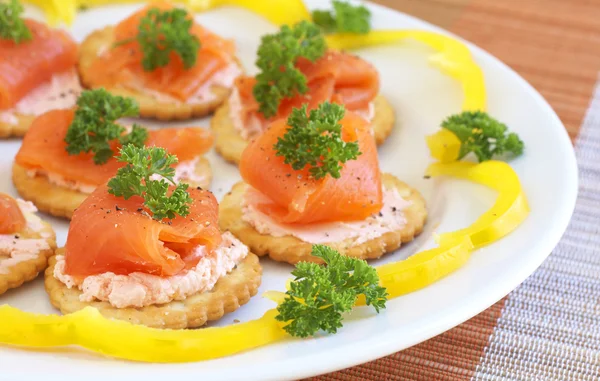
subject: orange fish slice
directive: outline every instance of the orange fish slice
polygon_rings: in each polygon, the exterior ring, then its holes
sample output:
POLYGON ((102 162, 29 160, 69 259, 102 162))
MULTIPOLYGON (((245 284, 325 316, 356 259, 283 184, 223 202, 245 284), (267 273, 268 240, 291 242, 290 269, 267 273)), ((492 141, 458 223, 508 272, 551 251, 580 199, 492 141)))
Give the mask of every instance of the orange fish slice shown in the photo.
POLYGON ((74 67, 77 61, 77 44, 68 34, 63 31, 52 29, 45 25, 36 21, 28 19, 24 21, 32 33, 32 40, 17 44, 10 40, 0 40, 0 110, 13 107, 25 96, 31 91, 51 79, 53 75, 64 72, 74 67))
POLYGON ((191 69, 185 69, 182 60, 174 53, 167 66, 151 71, 145 71, 142 66, 143 55, 139 44, 135 39, 141 19, 145 16, 149 9, 156 8, 163 10, 173 9, 173 5, 163 1, 159 1, 149 5, 115 26, 115 41, 133 40, 132 42, 111 48, 95 60, 90 71, 90 82, 95 87, 123 84, 127 85, 136 82, 147 88, 167 94, 184 101, 191 97, 198 89, 216 73, 231 64, 236 49, 233 41, 221 38, 215 34, 194 23, 190 33, 197 36, 201 43, 196 64, 191 69))
MULTIPOLYGON (((319 104, 328 101, 344 105, 347 110, 356 111, 365 110, 378 94, 380 86, 378 72, 372 65, 356 56, 341 52, 330 50, 323 57, 315 62, 302 58, 298 60, 296 66, 307 78, 308 91, 304 94, 299 94, 291 98, 285 99, 281 102, 276 116, 270 118, 271 121, 288 117, 293 108, 299 108, 306 104, 309 110, 317 108, 319 104)), ((264 121, 263 115, 258 112, 259 105, 253 94, 253 88, 256 83, 254 77, 241 77, 235 82, 235 86, 239 93, 242 104, 242 111, 240 115, 242 122, 246 122, 252 115, 264 121)))
MULTIPOLYGON (((54 110, 40 116, 35 119, 25 137, 15 159, 16 163, 27 169, 43 170, 49 173, 59 175, 67 179, 80 182, 89 185, 101 185, 109 180, 123 164, 112 158, 106 163, 102 165, 94 164, 91 153, 75 155, 69 155, 65 149, 66 145, 64 140, 69 126, 73 120, 74 110, 54 110)), ((213 142, 213 137, 207 129, 191 128, 167 128, 149 131, 149 138, 145 145, 163 147, 171 154, 176 155, 180 162, 193 159, 209 150, 213 142)), ((114 150, 116 154, 118 146, 114 145, 114 150)))
POLYGON ((9 234, 18 232, 24 229, 26 225, 26 221, 24 216, 15 199, 8 195, 0 192, 0 234, 9 234))
POLYGON ((218 203, 211 192, 197 189, 189 189, 190 194, 193 199, 189 215, 185 217, 179 216, 172 220, 156 221, 149 216, 145 208, 141 197, 135 196, 127 200, 109 194, 107 186, 103 184, 87 198, 75 212, 70 225, 65 248, 65 273, 75 276, 86 276, 109 272, 117 274, 129 274, 133 272, 141 272, 161 276, 171 276, 196 265, 201 258, 221 243, 221 234, 218 227, 218 203), (204 250, 195 250, 198 245, 205 246, 204 250))
POLYGON ((276 155, 273 147, 279 137, 283 136, 288 128, 284 120, 274 121, 268 129, 245 149, 240 164, 240 172, 244 181, 268 197, 273 202, 256 205, 260 210, 280 222, 306 224, 318 222, 362 220, 381 209, 382 205, 382 184, 375 142, 366 121, 356 114, 348 112, 341 122, 343 129, 342 138, 346 141, 358 141, 361 154, 357 159, 346 162, 341 171, 341 176, 338 180, 328 176, 319 180, 309 177, 308 168, 297 171, 284 162, 283 157, 276 155))

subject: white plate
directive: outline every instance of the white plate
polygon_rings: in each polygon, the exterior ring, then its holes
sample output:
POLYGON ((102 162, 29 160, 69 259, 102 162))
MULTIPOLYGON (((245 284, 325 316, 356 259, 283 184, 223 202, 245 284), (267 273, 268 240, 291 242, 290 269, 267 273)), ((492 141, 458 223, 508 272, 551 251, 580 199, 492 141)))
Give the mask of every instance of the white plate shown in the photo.
MULTIPOLYGON (((0 379, 21 380, 101 380, 132 379, 161 380, 172 378, 179 380, 280 380, 295 379, 336 370, 372 360, 406 348, 446 331, 480 312, 510 292, 538 267, 556 245, 571 216, 577 192, 577 170, 572 146, 561 122, 541 96, 512 70, 482 50, 472 46, 472 52, 485 73, 489 99, 489 112, 520 134, 526 145, 526 154, 511 163, 520 176, 531 206, 531 214, 518 230, 502 240, 474 253, 465 267, 437 283, 422 290, 390 301, 386 310, 378 316, 366 308, 356 309, 347 319, 344 328, 336 335, 307 340, 290 340, 231 357, 205 362, 181 364, 145 364, 113 360, 83 351, 31 351, 0 346, 0 379)), ((430 216, 425 232, 413 243, 386 257, 375 264, 401 260, 416 252, 434 246, 431 237, 434 227, 440 232, 455 230, 469 224, 493 203, 495 193, 482 187, 454 180, 426 180, 421 176, 430 160, 424 139, 425 135, 434 132, 445 117, 460 110, 462 95, 459 84, 427 65, 427 58, 431 51, 417 42, 361 50, 359 54, 375 64, 382 77, 382 92, 390 100, 398 115, 398 121, 391 137, 380 150, 382 167, 419 189, 427 199, 430 216)), ((262 18, 240 9, 224 8, 199 15, 198 20, 217 33, 236 40, 240 57, 247 68, 253 68, 254 56, 261 35, 276 30, 262 18)), ((134 10, 137 6, 113 6, 81 12, 71 30, 79 41, 95 29, 114 23, 134 10)), ((43 289, 42 281, 38 280, 0 297, 0 303, 7 303, 28 311, 55 313, 43 289)), ((375 28, 417 28, 447 33, 419 20, 379 6, 370 5, 375 28)), ((216 178, 212 190, 220 197, 240 178, 235 167, 227 164, 213 152, 209 154, 216 178)), ((12 160, 19 147, 19 140, 0 141, 0 190, 17 195, 9 180, 12 160)), ((291 267, 265 259, 262 292, 270 289, 283 290, 291 267)), ((272 303, 257 296, 235 313, 226 316, 217 324, 228 325, 235 319, 245 321, 259 317, 272 303)), ((68 223, 48 217, 54 223, 60 244, 64 243, 68 223)), ((311 2, 311 8, 325 6, 311 2)))

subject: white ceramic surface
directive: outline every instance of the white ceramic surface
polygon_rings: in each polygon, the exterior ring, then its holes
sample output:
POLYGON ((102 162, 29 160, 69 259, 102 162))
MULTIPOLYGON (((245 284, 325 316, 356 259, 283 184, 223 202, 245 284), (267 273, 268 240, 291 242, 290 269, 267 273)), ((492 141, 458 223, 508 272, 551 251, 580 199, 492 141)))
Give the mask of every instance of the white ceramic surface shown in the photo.
MULTIPOLYGON (((531 214, 518 230, 500 241, 475 252, 465 267, 437 283, 422 290, 390 301, 386 310, 377 316, 367 308, 358 308, 348 316, 344 328, 336 335, 307 340, 290 340, 234 356, 207 362, 180 364, 146 364, 112 360, 82 350, 32 351, 0 346, 0 380, 165 380, 280 380, 295 379, 336 370, 372 360, 419 343, 455 326, 480 312, 506 295, 534 271, 553 249, 567 225, 573 209, 577 190, 577 169, 572 147, 562 123, 541 96, 512 70, 479 48, 471 46, 475 59, 482 66, 487 84, 489 112, 520 134, 526 145, 526 155, 511 162, 520 177, 531 206, 531 214)), ((357 53, 376 65, 382 77, 382 91, 395 108, 398 119, 392 137, 379 149, 382 167, 420 190, 427 199, 430 216, 425 232, 412 243, 374 263, 378 264, 401 260, 416 252, 433 246, 432 231, 450 231, 466 226, 493 203, 495 193, 482 187, 457 180, 426 180, 421 176, 430 160, 423 136, 435 132, 443 118, 460 110, 462 94, 459 84, 427 65, 427 56, 433 52, 419 43, 408 41, 394 45, 361 50, 357 53)), ((260 17, 242 9, 223 8, 198 15, 199 21, 219 34, 236 40, 240 57, 246 68, 253 73, 254 55, 261 35, 277 29, 260 17)), ((78 41, 94 30, 122 19, 137 7, 127 5, 93 9, 80 14, 71 29, 78 41)), ((55 313, 44 291, 42 281, 38 280, 0 296, 0 303, 7 303, 29 311, 44 313, 55 313)), ((445 32, 412 17, 372 4, 374 28, 415 28, 445 32)), ((209 155, 215 175, 212 189, 219 198, 239 179, 238 170, 211 151, 209 155)), ((0 141, 0 191, 18 195, 10 182, 11 163, 21 141, 16 140, 0 141)), ((260 291, 283 289, 291 267, 265 259, 263 284, 260 291)), ((273 304, 257 295, 249 304, 222 319, 217 325, 229 325, 236 319, 246 321, 258 317, 273 304)), ((60 244, 64 244, 67 228, 66 221, 43 216, 54 223, 60 244)), ((208 126, 208 119, 185 123, 208 126)), ((328 6, 317 2, 308 2, 311 8, 328 6)))

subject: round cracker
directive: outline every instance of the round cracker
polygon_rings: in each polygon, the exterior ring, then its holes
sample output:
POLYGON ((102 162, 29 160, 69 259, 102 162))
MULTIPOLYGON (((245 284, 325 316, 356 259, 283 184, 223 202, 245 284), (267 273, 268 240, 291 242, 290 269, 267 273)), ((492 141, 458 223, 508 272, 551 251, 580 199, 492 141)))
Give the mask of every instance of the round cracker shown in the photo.
POLYGON ((33 121, 38 116, 32 115, 27 115, 23 114, 15 113, 15 117, 17 118, 17 123, 13 124, 1 121, 0 122, 0 138, 19 137, 24 136, 33 121))
MULTIPOLYGON (((88 306, 96 307, 101 314, 108 318, 125 320, 135 324, 140 324, 155 328, 173 329, 194 328, 199 327, 210 321, 217 320, 226 314, 234 311, 249 301, 252 296, 256 295, 261 282, 262 269, 256 255, 249 253, 247 257, 232 271, 219 279, 212 290, 190 296, 181 301, 173 301, 165 304, 148 306, 140 308, 116 308, 109 303, 101 301, 87 302, 80 301, 81 291, 75 288, 69 288, 54 277, 55 257, 50 258, 50 265, 45 273, 45 288, 50 297, 50 302, 64 314, 72 313, 88 306)), ((62 254, 65 250, 61 248, 56 251, 57 255, 62 254)))
MULTIPOLYGON (((211 120, 211 128, 216 137, 215 144, 216 151, 220 153, 223 158, 232 163, 239 164, 243 152, 249 142, 237 131, 230 117, 230 109, 227 100, 222 106, 218 108, 215 114, 211 120)), ((395 117, 393 108, 384 96, 380 94, 374 99, 374 116, 371 122, 376 142, 379 146, 388 138, 392 131, 395 121, 395 117)))
MULTIPOLYGON (((252 250, 251 251, 260 256, 267 255, 274 260, 294 264, 302 261, 322 263, 321 259, 310 255, 313 245, 292 236, 275 237, 261 234, 250 224, 242 219, 243 196, 249 185, 239 181, 223 199, 219 208, 219 218, 220 228, 224 231, 229 231, 252 250)), ((401 230, 390 232, 361 244, 355 245, 352 239, 326 244, 344 255, 361 259, 376 259, 399 248, 401 244, 412 241, 423 229, 427 216, 427 212, 424 199, 419 192, 390 174, 382 174, 382 180, 386 189, 396 189, 402 198, 412 203, 403 212, 407 222, 401 230)))
POLYGON ((32 280, 36 278, 38 274, 46 268, 48 264, 48 259, 53 255, 56 248, 55 233, 51 225, 43 221, 43 229, 38 232, 29 229, 16 233, 23 239, 39 239, 43 238, 48 242, 49 248, 38 252, 36 257, 18 263, 8 268, 8 273, 0 272, 0 295, 11 289, 19 287, 24 283, 32 280))
MULTIPOLYGON (((41 211, 45 212, 57 217, 71 218, 75 210, 89 195, 89 194, 57 185, 49 181, 47 177, 42 175, 33 177, 28 175, 26 169, 18 164, 14 162, 12 176, 13 184, 23 199, 30 201, 41 211)), ((197 182, 186 181, 193 187, 209 188, 212 176, 209 160, 202 156, 196 164, 195 170, 197 175, 205 177, 202 182, 197 182)))
MULTIPOLYGON (((158 100, 152 95, 146 94, 124 86, 116 86, 112 87, 102 86, 115 95, 134 98, 138 102, 140 111, 140 116, 147 118, 152 118, 164 121, 177 120, 185 120, 205 116, 212 113, 216 109, 228 98, 231 92, 231 88, 215 85, 210 90, 216 96, 212 99, 203 103, 192 104, 188 104, 181 102, 177 102, 158 100)), ((90 72, 93 62, 102 50, 110 48, 114 42, 114 26, 109 26, 92 33, 80 44, 78 69, 82 84, 87 88, 93 88, 90 79, 90 72)), ((235 62, 241 67, 239 60, 235 58, 235 62)))

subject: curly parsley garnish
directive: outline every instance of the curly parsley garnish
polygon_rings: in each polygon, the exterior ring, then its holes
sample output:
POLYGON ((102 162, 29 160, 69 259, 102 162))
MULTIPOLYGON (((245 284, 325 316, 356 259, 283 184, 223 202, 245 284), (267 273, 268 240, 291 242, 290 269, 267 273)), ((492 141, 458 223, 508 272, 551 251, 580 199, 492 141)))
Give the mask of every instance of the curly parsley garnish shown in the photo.
POLYGON ((339 123, 344 116, 345 110, 343 106, 334 103, 324 102, 315 110, 311 110, 307 117, 307 108, 306 104, 301 109, 294 108, 287 121, 289 127, 284 136, 279 138, 274 147, 277 156, 283 156, 285 164, 289 164, 297 171, 310 165, 309 174, 316 179, 324 178, 328 174, 335 178, 339 178, 342 164, 350 160, 355 160, 360 154, 358 142, 346 142, 342 140, 342 127, 339 123))
POLYGON ((175 170, 172 166, 178 162, 177 156, 168 154, 164 148, 154 147, 139 147, 129 144, 121 148, 117 161, 127 163, 125 167, 120 168, 115 176, 108 183, 108 192, 118 197, 128 199, 133 196, 141 196, 144 200, 144 204, 152 213, 152 218, 159 221, 165 218, 172 219, 179 215, 185 217, 190 213, 189 207, 193 200, 187 190, 188 184, 176 184, 174 180, 175 170), (168 195, 170 185, 175 185, 175 189, 168 195), (159 179, 155 179, 158 175, 159 179))
POLYGON ((307 81, 305 75, 295 67, 298 58, 303 57, 314 62, 325 54, 326 44, 320 29, 312 23, 303 21, 291 27, 287 25, 282 26, 279 33, 263 36, 257 53, 258 57, 256 64, 260 71, 256 78, 257 82, 252 92, 259 105, 259 111, 267 118, 274 116, 277 112, 281 99, 292 97, 298 94, 304 94, 308 90, 307 81))
POLYGON ((333 249, 322 245, 314 245, 311 254, 324 260, 327 266, 322 266, 314 263, 302 262, 297 264, 292 274, 295 278, 286 294, 287 296, 277 309, 279 313, 276 317, 277 321, 287 322, 283 329, 293 336, 304 337, 311 336, 321 330, 330 333, 336 333, 338 329, 342 327, 343 313, 351 310, 359 295, 365 295, 366 305, 372 305, 377 312, 384 308, 387 300, 387 290, 379 285, 379 278, 375 268, 368 265, 366 261, 343 256, 333 249))
POLYGON ((170 10, 161 10, 157 8, 151 8, 141 20, 138 29, 137 37, 116 42, 115 46, 126 44, 134 41, 138 42, 143 54, 142 65, 145 71, 151 71, 169 65, 172 52, 181 58, 185 69, 189 69, 195 65, 198 57, 198 51, 201 45, 200 41, 191 31, 193 24, 193 19, 184 8, 174 8, 170 10))
POLYGON ((31 32, 21 17, 24 10, 23 7, 18 0, 11 0, 7 3, 0 3, 0 39, 11 40, 18 44, 33 39, 31 32))
POLYGON ((313 22, 317 25, 322 28, 325 33, 331 33, 335 32, 346 33, 365 34, 369 32, 371 28, 370 23, 371 13, 367 8, 361 5, 355 6, 347 2, 338 0, 333 0, 333 11, 329 11, 317 10, 313 11, 312 16, 313 22))
POLYGON ((471 152, 474 153, 480 162, 492 159, 493 156, 509 153, 515 156, 521 155, 524 150, 524 143, 516 133, 507 133, 508 129, 506 125, 489 116, 487 113, 479 111, 465 111, 460 114, 452 115, 442 122, 442 127, 447 129, 455 134, 461 142, 461 147, 459 153, 459 160, 471 152))
POLYGON ((125 135, 126 129, 114 121, 124 117, 133 117, 139 114, 138 104, 132 99, 113 95, 103 89, 83 91, 77 101, 77 108, 72 122, 68 129, 65 139, 67 152, 71 155, 90 152, 94 153, 93 159, 95 164, 105 164, 114 154, 111 143, 116 140, 121 144, 132 144, 138 146, 143 146, 149 134, 146 129, 136 124, 133 125, 131 132, 125 135))

